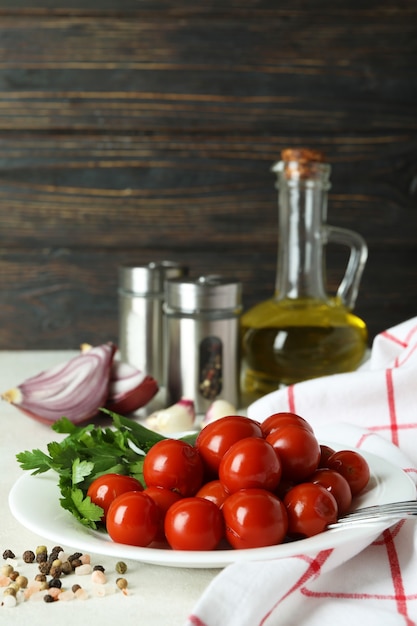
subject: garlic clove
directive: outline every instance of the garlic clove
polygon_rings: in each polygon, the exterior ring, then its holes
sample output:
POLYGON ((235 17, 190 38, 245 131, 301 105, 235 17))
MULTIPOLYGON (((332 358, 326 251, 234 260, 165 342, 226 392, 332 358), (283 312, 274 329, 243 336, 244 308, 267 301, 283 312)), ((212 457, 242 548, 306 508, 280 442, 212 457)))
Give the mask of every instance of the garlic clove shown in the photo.
POLYGON ((182 398, 182 399, 173 405, 165 409, 159 410, 154 412, 145 420, 148 427, 160 433, 169 434, 188 430, 193 427, 196 417, 194 401, 189 399, 182 398))
POLYGON ((109 342, 82 352, 67 362, 53 367, 26 380, 15 388, 9 390, 2 394, 1 398, 11 403, 24 413, 41 422, 49 424, 53 423, 64 416, 74 423, 86 421, 96 415, 100 407, 104 406, 108 396, 110 373, 116 346, 109 342))
POLYGON ((116 360, 114 360, 111 373, 109 391, 109 396, 106 405, 107 409, 123 415, 127 415, 144 406, 155 396, 159 389, 158 384, 154 378, 138 370, 133 366, 127 363, 116 360))
POLYGON ((208 409, 202 422, 202 427, 212 422, 224 417, 231 415, 236 415, 237 411, 236 407, 229 402, 225 400, 221 399, 217 399, 210 405, 208 409))

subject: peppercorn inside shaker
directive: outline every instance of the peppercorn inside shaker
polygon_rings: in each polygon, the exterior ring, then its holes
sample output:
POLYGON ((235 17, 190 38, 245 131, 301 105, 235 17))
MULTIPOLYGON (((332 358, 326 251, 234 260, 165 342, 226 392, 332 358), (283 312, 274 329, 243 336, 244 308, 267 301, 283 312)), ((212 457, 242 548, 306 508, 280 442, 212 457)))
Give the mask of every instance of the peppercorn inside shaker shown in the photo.
POLYGON ((196 413, 204 413, 215 399, 223 399, 235 406, 239 406, 239 380, 240 364, 239 341, 239 320, 242 309, 240 283, 217 275, 200 276, 197 280, 171 279, 166 282, 165 302, 163 306, 165 317, 165 332, 167 340, 167 371, 166 375, 168 400, 173 404, 183 398, 194 400, 196 413))
POLYGON ((133 266, 127 265, 119 267, 119 347, 122 360, 127 362, 156 379, 160 386, 164 386, 165 358, 165 343, 162 306, 165 292, 164 287, 166 279, 184 276, 189 272, 186 267, 172 261, 153 262, 143 266, 133 266))

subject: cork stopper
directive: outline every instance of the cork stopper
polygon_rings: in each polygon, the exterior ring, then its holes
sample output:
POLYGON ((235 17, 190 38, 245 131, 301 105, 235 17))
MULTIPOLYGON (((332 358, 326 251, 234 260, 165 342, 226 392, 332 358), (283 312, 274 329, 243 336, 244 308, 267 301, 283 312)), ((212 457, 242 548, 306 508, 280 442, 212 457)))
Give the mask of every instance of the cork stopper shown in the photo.
POLYGON ((307 148, 289 148, 282 150, 281 157, 284 164, 284 173, 287 179, 297 178, 298 179, 305 179, 315 175, 320 167, 318 164, 323 164, 325 160, 324 154, 320 151, 307 148))
POLYGON ((316 162, 324 162, 324 155, 321 151, 304 148, 289 148, 282 150, 281 155, 282 160, 287 161, 296 161, 301 163, 313 161, 316 162))

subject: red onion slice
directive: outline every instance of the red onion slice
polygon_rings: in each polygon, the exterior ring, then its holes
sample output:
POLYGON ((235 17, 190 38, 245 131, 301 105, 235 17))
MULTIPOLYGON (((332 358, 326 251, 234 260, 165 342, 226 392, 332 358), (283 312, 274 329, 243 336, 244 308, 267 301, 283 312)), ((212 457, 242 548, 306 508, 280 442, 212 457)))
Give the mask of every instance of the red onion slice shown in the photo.
POLYGON ((159 389, 158 384, 155 379, 138 370, 133 366, 124 362, 113 360, 108 399, 106 404, 106 408, 112 411, 123 415, 127 415, 146 405, 155 396, 159 389))
POLYGON ((79 423, 87 420, 96 415, 99 408, 105 405, 109 391, 110 374, 116 346, 110 342, 84 351, 64 364, 58 365, 28 379, 15 388, 4 393, 1 397, 8 401, 29 416, 42 422, 50 424, 64 416, 74 423, 79 423))

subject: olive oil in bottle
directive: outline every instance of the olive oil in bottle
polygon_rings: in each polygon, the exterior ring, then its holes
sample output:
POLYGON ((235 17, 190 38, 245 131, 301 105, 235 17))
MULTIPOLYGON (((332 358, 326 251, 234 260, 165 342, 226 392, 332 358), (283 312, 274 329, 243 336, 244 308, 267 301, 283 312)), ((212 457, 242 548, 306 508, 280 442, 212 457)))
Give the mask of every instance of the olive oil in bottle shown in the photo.
POLYGON ((321 153, 305 149, 283 151, 282 160, 273 167, 278 176, 279 233, 276 290, 274 297, 257 305, 242 315, 241 324, 242 352, 243 357, 242 392, 249 401, 273 391, 281 386, 325 375, 355 370, 366 352, 368 334, 365 322, 352 312, 367 256, 367 247, 361 236, 352 231, 326 225, 330 166, 324 162, 321 153), (329 296, 325 291, 324 245, 330 241, 350 247, 350 256, 345 275, 335 296, 329 296))

